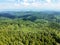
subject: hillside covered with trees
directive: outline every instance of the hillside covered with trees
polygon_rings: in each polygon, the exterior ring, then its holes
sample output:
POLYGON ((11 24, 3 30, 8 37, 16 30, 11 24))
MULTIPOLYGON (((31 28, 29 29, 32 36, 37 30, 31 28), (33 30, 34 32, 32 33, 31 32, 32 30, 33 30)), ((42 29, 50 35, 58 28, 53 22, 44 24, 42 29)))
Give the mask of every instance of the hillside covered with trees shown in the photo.
POLYGON ((0 45, 60 45, 60 12, 56 12, 52 11, 51 12, 47 11, 48 12, 3 12, 5 13, 1 12, 0 15, 0 45))

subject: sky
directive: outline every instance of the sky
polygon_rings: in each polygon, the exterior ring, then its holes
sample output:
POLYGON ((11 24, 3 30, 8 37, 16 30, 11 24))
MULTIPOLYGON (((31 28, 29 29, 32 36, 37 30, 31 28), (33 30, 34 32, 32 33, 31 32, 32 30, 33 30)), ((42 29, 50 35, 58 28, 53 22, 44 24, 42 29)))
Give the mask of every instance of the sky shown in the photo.
POLYGON ((32 10, 36 11, 45 10, 55 10, 60 11, 60 0, 0 0, 0 11, 4 11, 13 10, 26 10, 31 11, 32 10))

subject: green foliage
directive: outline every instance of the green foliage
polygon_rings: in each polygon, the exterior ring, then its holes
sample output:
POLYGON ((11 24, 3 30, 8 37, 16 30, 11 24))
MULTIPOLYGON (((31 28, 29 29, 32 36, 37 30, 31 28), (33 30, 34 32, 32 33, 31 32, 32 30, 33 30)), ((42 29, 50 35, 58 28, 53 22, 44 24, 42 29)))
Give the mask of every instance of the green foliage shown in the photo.
MULTIPOLYGON (((33 17, 30 16, 30 17, 27 17, 26 20, 23 19, 22 18, 15 18, 15 19, 4 18, 4 17, 3 18, 2 17, 0 18, 0 45, 57 45, 57 43, 60 44, 60 22, 57 21, 58 18, 60 20, 57 15, 55 16, 54 15, 52 16, 52 15, 46 15, 46 14, 42 14, 41 16, 40 13, 35 13, 36 12, 32 13, 34 15, 36 16, 36 15, 40 15, 40 17, 38 16, 36 17, 37 19, 33 21, 31 21, 33 19, 33 17), (46 15, 46 16, 45 15, 46 15), (37 18, 38 17, 38 18, 37 18)), ((21 12, 21 15, 26 14, 24 13, 22 14, 21 12)), ((34 17, 34 19, 36 18, 34 17)), ((16 13, 17 14, 17 13, 16 13)), ((19 15, 19 14, 18 14, 19 15)))
MULTIPOLYGON (((18 19, 16 20, 14 19, 14 20, 7 21, 5 20, 3 21, 2 20, 0 21, 0 45, 57 45, 57 42, 59 42, 59 40, 60 38, 59 38, 60 33, 58 33, 59 30, 54 31, 54 29, 52 27, 49 27, 50 25, 48 25, 48 22, 46 22, 41 20, 42 22, 39 21, 31 22, 31 21, 18 20, 18 19), (52 32, 51 32, 52 31, 52 32), (58 41, 57 41, 58 40, 58 41)), ((50 26, 53 26, 54 25, 54 26, 57 25, 58 27, 60 25, 54 24, 50 26)), ((51 23, 52 24, 52 23, 51 23)))

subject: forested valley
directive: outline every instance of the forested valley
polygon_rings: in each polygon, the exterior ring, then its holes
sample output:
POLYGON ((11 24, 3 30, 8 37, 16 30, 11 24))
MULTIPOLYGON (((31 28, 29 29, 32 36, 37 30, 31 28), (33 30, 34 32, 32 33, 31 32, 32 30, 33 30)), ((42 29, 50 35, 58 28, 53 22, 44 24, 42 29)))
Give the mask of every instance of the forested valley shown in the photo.
POLYGON ((0 45, 60 45, 60 12, 48 11, 45 11, 41 12, 0 12, 0 45))

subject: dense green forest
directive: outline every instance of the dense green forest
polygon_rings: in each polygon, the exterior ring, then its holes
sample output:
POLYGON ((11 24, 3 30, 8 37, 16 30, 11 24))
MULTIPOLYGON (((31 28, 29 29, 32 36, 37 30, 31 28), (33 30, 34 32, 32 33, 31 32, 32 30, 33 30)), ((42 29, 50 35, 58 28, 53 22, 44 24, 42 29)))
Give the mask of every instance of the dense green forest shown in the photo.
POLYGON ((1 12, 0 15, 0 45, 60 45, 60 12, 56 12, 52 11, 51 12, 47 11, 48 12, 44 11, 46 12, 3 12, 5 13, 1 12))

